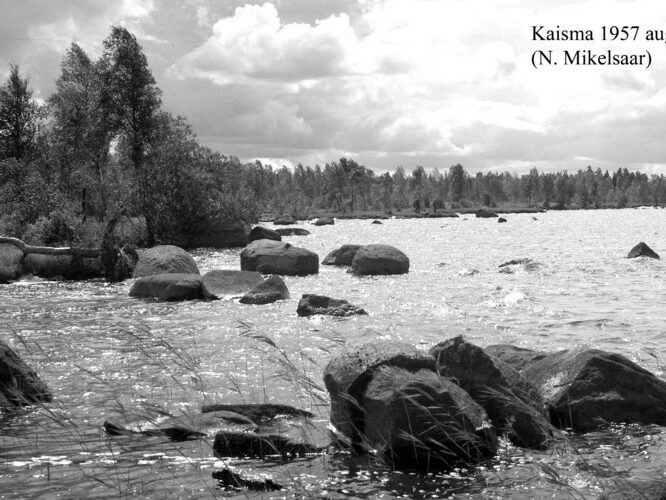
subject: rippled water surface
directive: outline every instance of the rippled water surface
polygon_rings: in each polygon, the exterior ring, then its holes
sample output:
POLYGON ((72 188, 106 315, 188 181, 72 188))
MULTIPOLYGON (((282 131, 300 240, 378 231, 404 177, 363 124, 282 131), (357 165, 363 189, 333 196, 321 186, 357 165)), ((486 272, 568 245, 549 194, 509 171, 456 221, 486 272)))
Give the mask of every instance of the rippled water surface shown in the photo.
MULTIPOLYGON (((307 409, 315 413, 314 427, 293 429, 311 436, 322 436, 328 417, 328 400, 321 377, 324 366, 336 352, 370 341, 403 340, 424 348, 461 333, 477 344, 509 343, 545 351, 586 345, 621 353, 662 377, 666 377, 665 261, 624 258, 631 247, 643 240, 659 253, 666 253, 666 210, 649 209, 509 215, 507 224, 466 215, 458 219, 387 220, 376 226, 367 221, 336 221, 335 226, 306 226, 311 236, 284 238, 321 256, 345 243, 387 243, 402 249, 411 259, 409 275, 357 278, 340 268, 321 266, 319 276, 285 278, 292 300, 265 306, 248 306, 231 299, 212 302, 161 303, 128 298, 131 282, 114 285, 101 282, 22 282, 0 286, 1 334, 40 374, 55 393, 52 405, 6 417, 0 424, 0 496, 10 498, 115 498, 119 497, 178 498, 230 497, 240 494, 221 490, 210 474, 224 464, 212 458, 211 439, 174 444, 158 438, 108 439, 100 429, 104 420, 135 426, 162 422, 168 414, 186 417, 199 411, 202 404, 213 402, 278 402, 307 409), (348 300, 367 309, 370 316, 340 319, 325 317, 297 318, 296 305, 302 293, 317 293, 348 300), (498 264, 521 256, 532 258, 539 265, 510 274, 499 273, 498 264)), ((267 474, 287 489, 267 496, 349 498, 455 498, 594 498, 605 492, 612 498, 639 498, 637 490, 650 499, 653 483, 666 481, 666 447, 661 427, 628 426, 570 439, 545 452, 524 451, 505 444, 495 460, 472 470, 456 470, 442 476, 391 472, 374 461, 359 463, 342 453, 302 458, 283 466, 251 460, 227 462, 245 472, 267 474)), ((194 254, 202 273, 215 268, 238 269, 240 250, 198 251, 194 254)))

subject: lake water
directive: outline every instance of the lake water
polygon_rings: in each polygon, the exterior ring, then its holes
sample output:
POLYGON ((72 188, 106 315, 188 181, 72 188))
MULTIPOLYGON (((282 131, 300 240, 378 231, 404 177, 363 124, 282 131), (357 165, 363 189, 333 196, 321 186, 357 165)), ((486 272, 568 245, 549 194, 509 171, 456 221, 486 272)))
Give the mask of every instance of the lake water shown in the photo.
MULTIPOLYGON (((107 439, 100 426, 107 419, 126 426, 199 412, 202 404, 214 402, 268 402, 289 404, 314 412, 314 428, 295 429, 315 437, 322 433, 328 420, 328 398, 321 379, 324 366, 335 353, 368 342, 400 339, 424 349, 460 333, 479 345, 506 343, 547 351, 586 345, 623 354, 666 379, 666 265, 660 260, 625 258, 630 248, 642 240, 663 255, 666 251, 666 211, 661 209, 559 212, 509 215, 505 224, 468 215, 455 219, 384 220, 381 226, 366 220, 346 220, 319 227, 302 223, 313 234, 284 240, 317 252, 321 258, 344 243, 385 243, 398 247, 410 257, 410 274, 390 277, 353 277, 343 268, 321 266, 319 276, 285 278, 292 299, 267 306, 248 306, 231 299, 212 302, 159 303, 128 298, 130 283, 22 282, 0 286, 1 336, 33 366, 54 392, 54 402, 39 410, 22 412, 0 422, 0 498, 197 498, 245 496, 355 498, 595 498, 603 493, 634 499, 653 482, 666 481, 666 448, 662 427, 625 426, 583 436, 572 436, 546 452, 526 451, 504 444, 495 460, 473 469, 426 475, 392 472, 370 458, 362 464, 341 453, 298 459, 283 467, 250 459, 225 462, 246 472, 267 474, 288 489, 273 494, 237 493, 222 491, 210 475, 224 464, 212 457, 212 439, 174 444, 159 438, 107 439), (353 318, 297 318, 296 305, 302 293, 315 293, 346 299, 368 310, 369 316, 353 318), (540 265, 510 274, 499 273, 499 263, 520 257, 530 257, 540 265)), ((193 253, 202 273, 212 269, 239 269, 240 249, 220 251, 199 250, 193 253)))

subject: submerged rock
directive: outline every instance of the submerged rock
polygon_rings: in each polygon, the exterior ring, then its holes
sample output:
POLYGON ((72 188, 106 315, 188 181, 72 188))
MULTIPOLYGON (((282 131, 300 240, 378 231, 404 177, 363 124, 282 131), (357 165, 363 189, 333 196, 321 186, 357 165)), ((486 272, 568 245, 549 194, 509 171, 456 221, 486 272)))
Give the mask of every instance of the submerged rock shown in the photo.
POLYGON ((264 281, 260 273, 252 271, 222 270, 213 270, 205 274, 202 278, 202 289, 203 297, 207 299, 218 299, 227 295, 241 295, 246 293, 264 281))
POLYGON ((498 223, 506 223, 507 221, 508 220, 502 217, 499 217, 498 219, 498 223))
POLYGON ((334 219, 330 217, 319 217, 314 223, 313 221, 313 225, 318 226, 329 225, 333 225, 334 223, 334 219))
POLYGON ((303 228, 293 227, 288 228, 280 228, 274 229, 278 234, 282 236, 306 236, 311 234, 309 231, 303 228))
POLYGON ((152 275, 169 273, 190 274, 199 274, 199 270, 194 260, 190 254, 181 248, 173 245, 161 245, 139 251, 139 258, 134 270, 133 276, 136 278, 152 275))
POLYGON ((251 271, 256 271, 266 274, 295 275, 300 276, 318 273, 319 263, 317 254, 303 248, 295 247, 287 243, 270 240, 258 240, 249 244, 241 253, 240 257, 242 270, 251 271))
POLYGON ((324 259, 322 262, 323 265, 350 266, 357 252, 361 247, 361 245, 345 244, 339 248, 331 251, 324 259))
POLYGON ((242 473, 233 471, 227 468, 212 472, 212 477, 218 481, 222 487, 234 489, 238 490, 243 489, 247 489, 253 491, 278 491, 283 489, 282 485, 275 482, 272 479, 259 476, 258 475, 248 476, 242 473))
POLYGON ((357 251, 352 261, 351 270, 354 274, 361 275, 384 275, 403 274, 408 273, 410 264, 409 259, 405 254, 396 248, 388 245, 378 244, 364 245, 357 251))
POLYGON ((309 443, 296 441, 281 435, 275 434, 244 432, 236 432, 220 431, 215 436, 213 447, 214 452, 217 457, 262 458, 279 455, 285 458, 293 458, 310 453, 317 453, 323 450, 309 443))
POLYGON ((34 370, 25 363, 8 344, 0 341, 0 408, 7 408, 15 406, 23 406, 52 401, 52 395, 47 386, 39 377, 34 370))
POLYGON ((468 342, 460 336, 438 344, 429 350, 435 358, 440 375, 453 379, 479 404, 484 408, 497 430, 506 433, 514 445, 531 448, 543 449, 552 436, 551 428, 543 400, 534 386, 520 375, 517 370, 487 352, 483 349, 468 342))
POLYGON ((202 285, 202 277, 198 274, 168 273, 146 276, 138 279, 132 286, 129 293, 130 296, 140 298, 155 298, 168 301, 190 300, 203 298, 202 285))
POLYGON ((383 224, 380 220, 376 220, 376 219, 372 221, 371 224, 379 225, 383 224))
POLYGON ((635 246, 631 249, 627 257, 628 258, 647 257, 655 259, 660 259, 660 256, 655 252, 646 244, 644 242, 640 242, 635 246))
POLYGON ((499 273, 512 274, 519 270, 526 272, 533 271, 537 270, 541 268, 541 264, 535 261, 530 258, 516 258, 518 259, 513 259, 500 264, 498 267, 500 268, 499 273))
POLYGON ((247 304, 263 305, 275 302, 281 300, 286 300, 290 298, 289 291, 283 279, 276 275, 271 275, 248 292, 240 299, 240 303, 247 304))
POLYGON ((311 418, 315 416, 311 413, 288 405, 267 403, 259 404, 238 404, 214 403, 202 406, 202 413, 225 411, 236 413, 244 416, 254 422, 261 423, 273 419, 281 417, 294 418, 311 418))
POLYGON ((304 294, 300 300, 297 307, 297 312, 298 316, 326 315, 337 316, 365 315, 369 314, 365 310, 352 304, 345 300, 332 298, 320 295, 312 294, 304 294))
POLYGON ((292 215, 288 214, 284 214, 282 215, 277 217, 273 219, 273 224, 276 225, 287 225, 296 224, 296 220, 292 215))

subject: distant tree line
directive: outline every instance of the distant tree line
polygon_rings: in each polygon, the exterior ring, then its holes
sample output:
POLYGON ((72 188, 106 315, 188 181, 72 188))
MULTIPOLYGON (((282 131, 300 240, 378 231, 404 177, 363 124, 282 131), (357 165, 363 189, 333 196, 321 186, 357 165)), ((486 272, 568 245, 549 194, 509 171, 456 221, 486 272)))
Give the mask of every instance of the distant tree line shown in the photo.
POLYGON ((98 245, 106 221, 116 219, 120 213, 146 221, 146 244, 176 242, 182 235, 202 231, 230 217, 254 221, 261 212, 290 212, 304 217, 313 211, 391 211, 409 208, 428 210, 474 206, 530 206, 594 208, 666 203, 666 181, 663 175, 648 175, 623 168, 612 172, 589 168, 575 172, 539 173, 536 168, 521 176, 509 173, 481 172, 471 175, 459 164, 443 170, 426 171, 421 165, 408 174, 401 166, 392 173, 377 173, 347 157, 324 165, 275 168, 258 162, 245 164, 200 145, 185 118, 173 116, 161 108, 161 94, 137 39, 123 27, 112 27, 99 58, 94 61, 76 44, 72 44, 62 60, 54 94, 44 104, 34 100, 28 78, 21 75, 19 67, 11 64, 9 77, 0 88, 0 233, 20 237, 29 242, 47 244, 66 243, 98 245))

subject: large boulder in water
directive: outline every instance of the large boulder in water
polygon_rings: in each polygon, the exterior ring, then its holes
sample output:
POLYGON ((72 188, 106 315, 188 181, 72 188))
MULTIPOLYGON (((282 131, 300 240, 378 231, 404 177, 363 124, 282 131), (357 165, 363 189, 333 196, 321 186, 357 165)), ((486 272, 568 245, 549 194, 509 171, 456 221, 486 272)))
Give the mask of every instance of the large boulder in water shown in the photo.
POLYGON ((333 250, 326 256, 322 262, 323 265, 350 266, 357 252, 361 247, 361 245, 346 244, 337 249, 333 250))
POLYGON ((9 243, 0 243, 0 283, 14 280, 19 278, 22 273, 22 261, 24 257, 24 252, 16 245, 9 243))
POLYGON ((246 304, 263 305, 275 302, 281 300, 286 300, 290 298, 290 295, 287 287, 283 279, 276 275, 270 275, 267 279, 256 285, 253 289, 248 292, 240 299, 240 303, 246 304))
POLYGON ((543 449, 552 436, 551 428, 543 400, 534 386, 520 375, 517 370, 487 352, 481 348, 466 341, 460 336, 435 345, 430 351, 436 360, 439 374, 454 380, 486 411, 496 429, 507 434, 510 440, 516 445, 530 448, 543 449))
POLYGON ((400 367, 413 371, 424 369, 435 371, 435 360, 427 353, 419 350, 409 344, 397 342, 377 342, 370 344, 365 344, 355 350, 346 352, 332 359, 324 369, 324 381, 330 396, 331 404, 331 412, 330 416, 331 424, 342 434, 351 440, 356 441, 361 439, 359 433, 363 432, 365 421, 359 405, 362 396, 376 369, 383 365, 400 367))
POLYGON ((630 251, 627 257, 628 258, 647 257, 655 259, 660 259, 660 256, 655 252, 646 244, 644 242, 640 242, 640 243, 633 247, 630 251))
POLYGON ((363 246, 357 251, 352 261, 351 270, 354 274, 361 275, 384 275, 403 274, 409 272, 409 259, 403 252, 392 246, 380 244, 372 244, 363 246))
POLYGON ((202 277, 198 274, 166 273, 168 274, 161 274, 145 276, 137 280, 130 289, 129 295, 133 297, 142 298, 155 298, 168 301, 192 300, 202 298, 202 277))
POLYGON ((260 226, 255 226, 251 231, 249 237, 249 242, 250 242, 262 239, 268 239, 277 241, 281 241, 281 235, 276 231, 260 226))
POLYGON ((14 406, 22 406, 42 402, 48 402, 52 400, 52 396, 47 386, 29 366, 4 342, 0 341, 0 408, 6 408, 14 406))
POLYGON ((524 364, 521 374, 537 387, 549 408, 553 425, 563 428, 571 427, 575 430, 585 432, 593 430, 606 423, 636 423, 666 425, 666 383, 624 356, 595 349, 578 349, 556 352, 542 357, 537 355, 534 360, 524 364))
POLYGON ((243 220, 237 219, 227 218, 220 221, 205 223, 191 234, 183 236, 177 243, 184 248, 229 248, 242 247, 248 244, 251 230, 251 226, 243 220))
POLYGON ((332 298, 325 296, 313 294, 304 294, 300 300, 297 307, 297 312, 298 316, 326 315, 337 316, 368 315, 365 310, 352 304, 345 300, 332 298))
POLYGON ((507 344, 497 344, 486 347, 485 350, 488 354, 500 359, 504 362, 520 372, 528 365, 534 362, 544 358, 548 355, 547 353, 519 347, 507 344))
POLYGON ((204 299, 218 299, 227 295, 243 295, 264 281, 260 273, 251 271, 225 270, 214 270, 205 274, 202 278, 202 291, 204 299))
POLYGON ((474 463, 492 456, 496 453, 498 445, 496 436, 483 409, 464 391, 454 383, 427 369, 411 371, 395 366, 381 366, 376 369, 361 398, 361 403, 365 417, 364 442, 394 466, 428 470, 474 463))
POLYGON ((295 247, 287 243, 270 240, 258 240, 249 244, 241 253, 240 257, 242 270, 257 271, 263 274, 273 274, 303 276, 318 273, 319 261, 317 254, 306 249, 295 247))
POLYGON ((199 270, 194 260, 191 255, 181 248, 173 245, 162 245, 139 251, 139 258, 134 270, 133 276, 136 278, 151 275, 169 273, 192 274, 199 274, 199 270))

